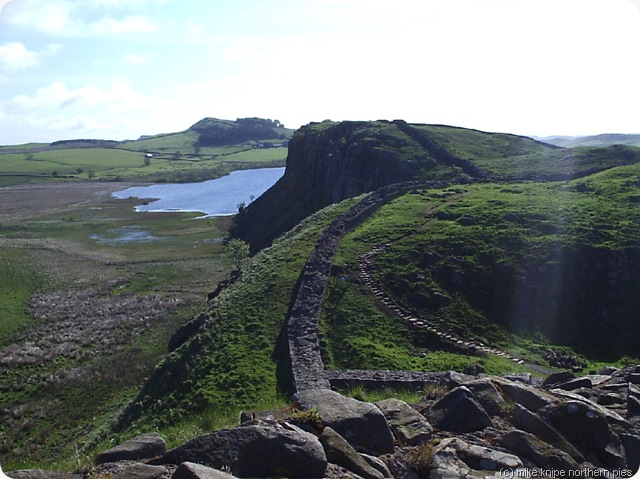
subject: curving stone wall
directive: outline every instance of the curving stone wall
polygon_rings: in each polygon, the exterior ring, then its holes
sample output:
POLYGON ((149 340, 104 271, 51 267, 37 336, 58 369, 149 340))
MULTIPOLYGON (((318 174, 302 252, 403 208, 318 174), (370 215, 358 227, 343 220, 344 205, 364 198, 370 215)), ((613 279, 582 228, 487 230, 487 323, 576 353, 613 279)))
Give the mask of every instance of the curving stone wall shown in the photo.
POLYGON ((410 181, 383 187, 369 194, 330 224, 318 240, 304 267, 300 278, 298 291, 287 319, 287 338, 291 363, 293 386, 295 392, 308 389, 325 388, 358 382, 367 384, 402 385, 438 380, 432 373, 418 373, 391 371, 326 371, 321 356, 317 330, 322 308, 322 304, 333 261, 340 243, 345 234, 359 225, 382 205, 407 192, 417 188, 444 188, 450 186, 450 182, 438 181, 410 181))

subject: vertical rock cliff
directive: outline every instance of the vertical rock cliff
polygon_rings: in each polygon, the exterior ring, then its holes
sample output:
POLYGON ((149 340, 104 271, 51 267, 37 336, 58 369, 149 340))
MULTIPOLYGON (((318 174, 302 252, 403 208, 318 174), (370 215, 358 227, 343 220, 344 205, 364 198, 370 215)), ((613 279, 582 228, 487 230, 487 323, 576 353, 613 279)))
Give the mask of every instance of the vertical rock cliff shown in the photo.
POLYGON ((268 245, 276 237, 294 226, 308 215, 330 204, 397 182, 426 177, 439 164, 436 155, 398 127, 408 125, 404 122, 357 122, 351 121, 338 123, 326 121, 321 123, 312 123, 296 131, 289 145, 286 173, 281 180, 237 217, 233 234, 250 242, 254 250, 268 245))

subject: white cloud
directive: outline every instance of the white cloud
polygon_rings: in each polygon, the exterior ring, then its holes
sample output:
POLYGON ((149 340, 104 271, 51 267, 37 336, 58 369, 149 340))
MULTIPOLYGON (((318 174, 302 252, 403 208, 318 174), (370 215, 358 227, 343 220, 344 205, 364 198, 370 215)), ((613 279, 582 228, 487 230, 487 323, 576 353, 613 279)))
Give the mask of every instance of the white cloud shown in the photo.
POLYGON ((11 42, 0 45, 0 69, 9 72, 16 71, 33 67, 38 64, 43 57, 57 54, 61 47, 59 44, 51 44, 45 47, 42 51, 38 52, 29 50, 22 42, 11 42))
POLYGON ((109 86, 102 87, 91 84, 86 85, 80 88, 69 88, 64 82, 55 82, 45 87, 39 89, 32 95, 17 95, 6 103, 6 107, 10 112, 19 113, 27 111, 54 110, 73 108, 89 109, 103 108, 113 113, 117 113, 129 110, 134 110, 145 105, 152 105, 154 101, 135 91, 128 82, 120 81, 113 81, 109 86))
MULTIPOLYGON (((117 18, 100 12, 104 11, 104 1, 90 2, 75 0, 14 0, 8 4, 6 8, 2 10, 2 20, 10 24, 29 30, 50 34, 69 37, 110 36, 119 35, 123 33, 147 33, 156 31, 158 27, 153 21, 142 15, 127 15, 117 18)), ((111 2, 116 5, 121 2, 111 2)))
POLYGON ((147 63, 148 59, 145 57, 138 54, 132 53, 134 54, 128 54, 123 56, 122 59, 125 63, 139 65, 147 63))
POLYGON ((13 71, 35 66, 38 62, 38 53, 28 50, 21 42, 11 42, 0 46, 0 66, 4 70, 13 71))
MULTIPOLYGON (((179 106, 137 91, 126 81, 114 81, 106 85, 88 84, 74 89, 63 82, 55 82, 30 94, 17 95, 7 101, 0 103, 0 144, 13 144, 31 141, 52 141, 65 138, 97 138, 120 139, 136 137, 142 134, 158 132, 162 130, 179 106)), ((175 131, 185 126, 181 125, 174 130, 168 130, 175 131)))
POLYGON ((14 0, 8 4, 2 11, 3 20, 10 24, 50 34, 63 34, 69 30, 73 23, 71 17, 73 6, 71 2, 64 0, 14 0))
POLYGON ((112 36, 119 35, 123 33, 147 33, 156 31, 159 28, 153 22, 141 15, 134 15, 130 16, 126 16, 121 19, 116 19, 109 17, 105 17, 96 22, 85 26, 87 31, 90 30, 96 33, 100 33, 112 36))

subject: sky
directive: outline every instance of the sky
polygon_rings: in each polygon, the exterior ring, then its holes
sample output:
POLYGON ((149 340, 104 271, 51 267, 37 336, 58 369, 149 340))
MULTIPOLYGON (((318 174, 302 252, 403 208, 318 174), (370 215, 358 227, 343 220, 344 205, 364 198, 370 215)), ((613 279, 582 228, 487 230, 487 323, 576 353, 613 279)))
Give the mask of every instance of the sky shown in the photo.
POLYGON ((227 119, 254 117, 276 119, 292 129, 314 121, 401 119, 417 123, 446 124, 482 130, 534 136, 640 133, 640 0, 123 0, 0 0, 0 145, 84 138, 121 140, 184 130, 206 116, 227 119))

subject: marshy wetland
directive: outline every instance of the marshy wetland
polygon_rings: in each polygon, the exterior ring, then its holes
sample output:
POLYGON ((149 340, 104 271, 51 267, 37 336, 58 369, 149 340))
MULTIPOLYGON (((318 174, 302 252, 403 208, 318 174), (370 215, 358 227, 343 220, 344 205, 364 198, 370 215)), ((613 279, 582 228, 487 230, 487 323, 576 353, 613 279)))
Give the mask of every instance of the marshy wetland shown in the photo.
POLYGON ((203 308, 208 292, 227 275, 229 266, 222 259, 222 242, 230 222, 230 217, 195 219, 200 213, 138 213, 133 209, 140 199, 114 199, 111 194, 131 184, 81 182, 77 183, 51 183, 0 188, 0 300, 3 306, 0 324, 0 436, 0 451, 6 458, 40 460, 55 464, 58 455, 68 457, 67 442, 69 429, 77 437, 84 435, 130 400, 165 352, 168 339, 175 329, 203 308), (65 431, 66 438, 58 437, 58 431, 65 431))

